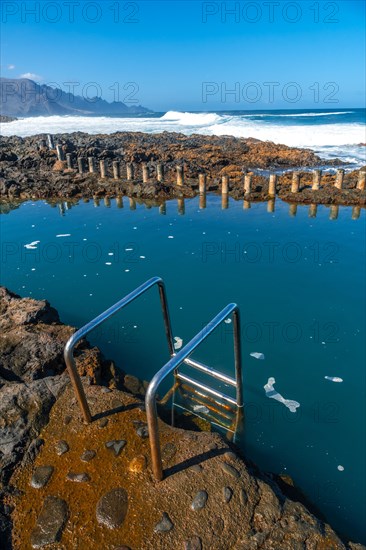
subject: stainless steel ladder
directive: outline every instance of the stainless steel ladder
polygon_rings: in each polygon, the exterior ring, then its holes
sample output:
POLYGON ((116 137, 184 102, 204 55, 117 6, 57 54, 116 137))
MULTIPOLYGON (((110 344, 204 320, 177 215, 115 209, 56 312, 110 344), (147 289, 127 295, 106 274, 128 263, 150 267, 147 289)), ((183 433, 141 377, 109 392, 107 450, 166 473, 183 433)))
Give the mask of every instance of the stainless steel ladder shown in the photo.
MULTIPOLYGON (((163 473, 158 425, 157 404, 157 390, 161 383, 171 372, 174 376, 174 384, 162 401, 166 402, 177 390, 185 392, 185 396, 194 401, 203 402, 208 412, 215 412, 218 418, 226 418, 231 422, 225 427, 234 434, 240 426, 243 416, 243 393, 240 334, 240 316, 238 306, 234 303, 228 305, 219 313, 192 339, 179 352, 175 353, 170 319, 164 281, 159 277, 153 277, 74 333, 65 346, 64 355, 70 378, 84 418, 87 423, 92 422, 92 417, 75 361, 73 354, 76 344, 91 331, 154 286, 158 286, 168 348, 171 358, 153 377, 148 387, 145 400, 150 442, 153 474, 158 481, 163 480, 163 473), (232 314, 233 320, 233 337, 235 365, 235 379, 220 372, 189 357, 198 346, 223 322, 232 314), (237 389, 235 399, 196 380, 179 371, 179 367, 184 364, 237 389)), ((210 414, 203 414, 204 418, 213 424, 222 425, 212 419, 210 414)), ((173 413, 175 404, 173 400, 173 413)))

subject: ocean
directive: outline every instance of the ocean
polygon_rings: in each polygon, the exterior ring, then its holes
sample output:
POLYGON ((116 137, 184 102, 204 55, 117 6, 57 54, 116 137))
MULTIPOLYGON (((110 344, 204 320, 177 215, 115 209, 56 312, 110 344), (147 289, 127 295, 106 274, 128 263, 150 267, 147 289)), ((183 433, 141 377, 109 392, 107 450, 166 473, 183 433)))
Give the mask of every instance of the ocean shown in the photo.
POLYGON ((134 117, 106 117, 66 116, 29 117, 1 125, 1 136, 17 135, 23 137, 41 133, 53 133, 86 132, 92 134, 104 133, 109 134, 121 131, 135 131, 151 133, 168 132, 180 132, 187 135, 196 134, 221 136, 226 135, 245 138, 250 137, 296 147, 310 148, 325 159, 339 158, 350 164, 350 170, 366 164, 366 109, 346 109, 320 110, 233 111, 207 112, 187 112, 169 111, 165 113, 154 113, 148 116, 134 117))

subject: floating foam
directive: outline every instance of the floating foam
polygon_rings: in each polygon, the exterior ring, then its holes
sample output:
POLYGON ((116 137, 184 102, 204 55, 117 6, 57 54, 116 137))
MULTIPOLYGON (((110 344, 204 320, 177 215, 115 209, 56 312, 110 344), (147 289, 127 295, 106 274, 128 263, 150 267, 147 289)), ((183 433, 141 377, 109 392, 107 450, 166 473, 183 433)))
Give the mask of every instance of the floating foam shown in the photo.
POLYGON ((183 340, 179 337, 174 337, 174 348, 175 350, 179 350, 182 346, 183 344, 183 340))
POLYGON ((104 264, 109 266, 113 264, 110 262, 104 262, 106 263, 104 264))
POLYGON ((339 471, 344 471, 344 467, 342 465, 338 465, 337 468, 339 471))
POLYGON ((26 244, 23 246, 27 249, 33 249, 33 250, 37 248, 37 246, 40 242, 39 239, 38 241, 34 241, 28 244, 26 244))
POLYGON ((223 321, 227 324, 229 324, 233 321, 229 318, 227 319, 226 319, 223 321))
POLYGON ((194 405, 193 407, 193 411, 196 412, 204 413, 205 414, 209 414, 209 410, 206 406, 202 405, 194 405))
POLYGON ((286 399, 274 389, 274 385, 276 382, 274 377, 270 377, 267 383, 264 387, 267 398, 272 398, 278 401, 283 404, 293 413, 295 413, 297 409, 301 405, 297 401, 291 400, 286 399))
POLYGON ((70 234, 58 234, 57 236, 56 234, 56 238, 64 237, 68 237, 72 235, 70 234))
POLYGON ((263 360, 265 359, 265 355, 263 353, 259 352, 253 352, 249 354, 251 355, 250 356, 254 357, 254 358, 259 360, 263 360))
POLYGON ((325 376, 324 377, 325 379, 333 382, 339 383, 343 382, 343 379, 339 377, 325 376))

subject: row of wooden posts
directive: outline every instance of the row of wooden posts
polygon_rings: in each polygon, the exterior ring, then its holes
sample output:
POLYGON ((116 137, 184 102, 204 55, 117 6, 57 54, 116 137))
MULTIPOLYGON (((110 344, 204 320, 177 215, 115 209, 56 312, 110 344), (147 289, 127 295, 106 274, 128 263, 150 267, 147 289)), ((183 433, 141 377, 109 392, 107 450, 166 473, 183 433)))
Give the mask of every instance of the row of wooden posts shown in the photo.
MULTIPOLYGON (((86 170, 85 159, 78 156, 77 161, 78 172, 81 174, 88 172, 93 174, 97 172, 96 162, 94 157, 88 157, 88 166, 86 170)), ((70 153, 65 154, 61 145, 57 144, 56 147, 57 156, 59 161, 65 161, 65 155, 68 169, 73 169, 72 154, 70 153)), ((269 181, 268 196, 276 196, 278 175, 272 173, 269 177, 269 181)), ((317 169, 313 171, 312 190, 315 191, 319 190, 321 185, 322 170, 317 169)), ((300 189, 300 180, 301 176, 300 172, 293 172, 291 186, 291 193, 298 193, 300 189)), ((345 169, 337 169, 335 180, 334 187, 341 190, 343 186, 345 173, 345 169)), ((252 189, 252 181, 253 173, 249 172, 244 175, 244 194, 247 195, 251 193, 252 189)), ((207 178, 205 174, 199 174, 198 178, 199 190, 200 195, 206 193, 207 182, 207 178)), ((357 189, 364 191, 366 186, 366 171, 360 170, 358 176, 357 189)), ((176 167, 176 182, 177 186, 184 186, 184 170, 182 165, 176 167)), ((108 176, 107 159, 99 160, 100 177, 105 180, 108 176)), ((133 163, 126 163, 126 177, 127 181, 133 181, 135 177, 135 168, 133 163)), ((121 177, 120 161, 112 161, 113 179, 118 181, 121 177)), ((229 176, 223 175, 221 180, 222 184, 221 189, 222 195, 229 194, 229 176)), ((156 179, 160 182, 164 181, 164 168, 163 164, 156 164, 156 179)), ((149 168, 144 162, 142 165, 142 179, 143 183, 149 182, 149 168)), ((52 136, 48 136, 49 146, 53 145, 52 136)))

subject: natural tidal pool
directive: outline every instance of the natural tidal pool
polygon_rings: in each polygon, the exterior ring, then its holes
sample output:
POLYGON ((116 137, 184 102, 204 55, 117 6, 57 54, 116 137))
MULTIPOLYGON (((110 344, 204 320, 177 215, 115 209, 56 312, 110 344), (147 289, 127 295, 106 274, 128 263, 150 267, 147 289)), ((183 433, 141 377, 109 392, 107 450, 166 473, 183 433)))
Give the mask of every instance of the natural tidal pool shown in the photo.
MULTIPOLYGON (((1 283, 20 295, 49 300, 65 323, 80 327, 153 275, 160 275, 166 283, 173 332, 177 342, 185 344, 228 303, 236 302, 241 310, 245 415, 244 431, 238 442, 247 456, 265 470, 289 475, 338 532, 349 539, 365 543, 365 367, 365 212, 347 207, 295 206, 276 200, 275 205, 262 203, 248 205, 230 200, 223 210, 220 196, 208 195, 205 206, 198 198, 149 207, 126 198, 110 201, 49 204, 42 201, 25 203, 0 216, 2 248, 1 283)), ((148 380, 169 359, 157 291, 153 289, 90 335, 89 341, 100 346, 106 357, 111 358, 126 371, 148 380)), ((193 354, 196 358, 233 376, 232 323, 226 322, 193 354)))

